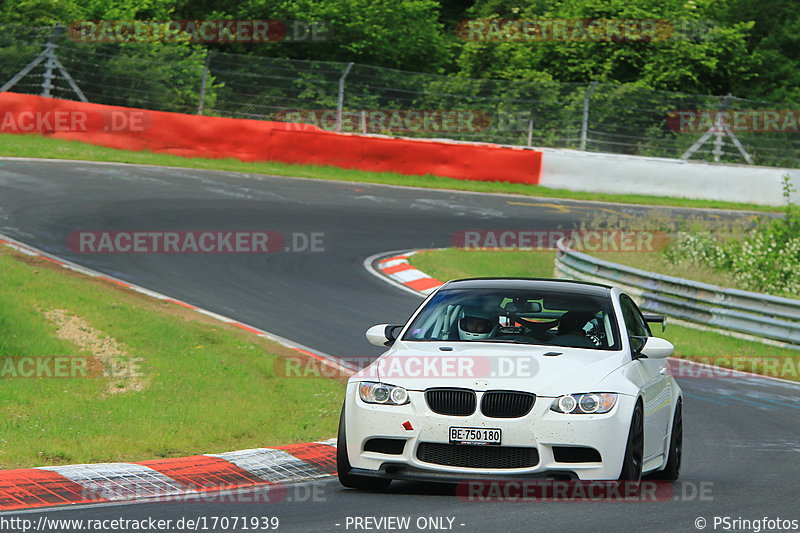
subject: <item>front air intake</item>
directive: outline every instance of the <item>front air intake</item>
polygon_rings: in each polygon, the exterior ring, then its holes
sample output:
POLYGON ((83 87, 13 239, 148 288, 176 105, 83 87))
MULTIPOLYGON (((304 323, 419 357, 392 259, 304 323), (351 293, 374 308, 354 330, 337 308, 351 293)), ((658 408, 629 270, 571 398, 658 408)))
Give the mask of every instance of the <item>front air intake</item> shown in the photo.
POLYGON ((481 411, 484 416, 495 418, 518 418, 527 415, 531 410, 534 404, 536 396, 530 393, 510 391, 488 391, 483 396, 481 402, 481 411))
POLYGON ((402 455, 406 441, 405 439, 383 438, 373 438, 365 442, 364 451, 380 453, 392 455, 402 455))
POLYGON ((437 388, 425 390, 425 399, 430 409, 437 414, 452 416, 469 416, 475 412, 477 402, 475 392, 468 389, 446 388, 437 388))
POLYGON ((528 468, 537 465, 539 461, 537 448, 527 447, 483 446, 459 445, 441 443, 421 442, 417 450, 417 458, 423 462, 440 465, 458 467, 488 469, 528 468))
POLYGON ((595 449, 590 447, 568 446, 553 446, 553 453, 556 462, 565 463, 602 462, 601 461, 601 457, 599 452, 595 449))

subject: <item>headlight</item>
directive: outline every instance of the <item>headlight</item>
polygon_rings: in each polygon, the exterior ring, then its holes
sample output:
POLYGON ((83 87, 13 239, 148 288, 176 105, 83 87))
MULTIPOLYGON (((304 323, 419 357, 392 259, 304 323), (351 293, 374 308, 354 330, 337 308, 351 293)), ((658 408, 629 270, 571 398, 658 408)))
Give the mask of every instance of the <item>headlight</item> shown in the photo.
POLYGON ((573 414, 601 414, 609 412, 615 405, 617 398, 617 394, 609 393, 589 393, 585 394, 575 394, 562 396, 555 399, 551 405, 550 409, 555 412, 573 414))
POLYGON ((400 405, 405 404, 409 402, 409 397, 407 392, 404 388, 380 383, 370 382, 363 382, 359 384, 359 396, 363 402, 373 404, 400 405))

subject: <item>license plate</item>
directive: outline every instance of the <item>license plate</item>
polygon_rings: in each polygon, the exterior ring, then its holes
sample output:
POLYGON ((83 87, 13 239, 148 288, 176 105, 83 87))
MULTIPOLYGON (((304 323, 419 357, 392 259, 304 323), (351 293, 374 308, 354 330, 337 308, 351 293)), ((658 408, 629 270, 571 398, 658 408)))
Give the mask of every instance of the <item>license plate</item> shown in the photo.
POLYGON ((456 427, 449 427, 449 439, 451 444, 480 445, 501 445, 501 429, 491 428, 478 428, 456 427))

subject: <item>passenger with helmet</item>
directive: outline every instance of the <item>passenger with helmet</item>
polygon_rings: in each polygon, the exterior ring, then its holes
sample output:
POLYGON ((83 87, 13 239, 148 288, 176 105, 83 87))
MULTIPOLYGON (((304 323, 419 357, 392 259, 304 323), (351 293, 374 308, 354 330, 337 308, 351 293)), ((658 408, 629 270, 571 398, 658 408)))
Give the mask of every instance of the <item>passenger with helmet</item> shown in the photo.
POLYGON ((558 326, 558 337, 552 341, 552 344, 580 348, 594 348, 600 343, 600 339, 589 334, 585 328, 596 316, 596 312, 571 310, 563 314, 560 318, 558 326))

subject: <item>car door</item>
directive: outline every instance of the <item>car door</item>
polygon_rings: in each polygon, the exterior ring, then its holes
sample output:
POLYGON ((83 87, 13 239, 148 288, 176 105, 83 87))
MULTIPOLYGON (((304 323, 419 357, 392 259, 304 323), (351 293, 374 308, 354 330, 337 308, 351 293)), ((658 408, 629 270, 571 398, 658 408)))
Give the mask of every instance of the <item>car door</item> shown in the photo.
MULTIPOLYGON (((644 426, 645 430, 644 449, 645 460, 663 452, 664 438, 666 434, 670 416, 671 388, 668 378, 667 359, 651 359, 642 357, 634 361, 643 379, 644 387, 644 426)), ((631 345, 631 351, 635 354, 646 341, 642 338, 652 336, 651 332, 638 307, 629 296, 622 294, 620 298, 620 305, 631 345)))

